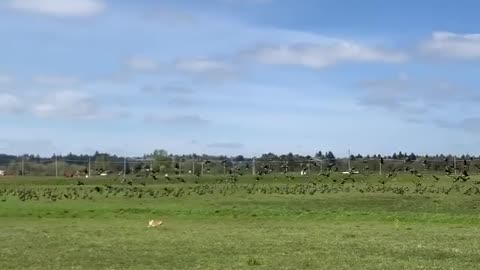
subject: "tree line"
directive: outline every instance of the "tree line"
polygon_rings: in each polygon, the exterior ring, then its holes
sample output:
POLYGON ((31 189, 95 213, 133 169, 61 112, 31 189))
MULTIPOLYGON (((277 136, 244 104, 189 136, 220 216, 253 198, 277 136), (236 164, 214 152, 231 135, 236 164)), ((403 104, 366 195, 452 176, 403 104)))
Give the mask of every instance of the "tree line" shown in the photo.
MULTIPOLYGON (((330 164, 334 164, 336 170, 346 171, 350 166, 360 171, 364 170, 379 171, 381 162, 385 162, 383 169, 387 171, 396 168, 401 168, 403 161, 428 161, 432 164, 427 168, 435 171, 444 169, 444 160, 453 160, 452 156, 442 154, 421 156, 413 153, 400 152, 389 155, 382 155, 378 154, 368 155, 354 154, 349 157, 337 158, 332 151, 318 151, 312 156, 289 153, 279 155, 272 153, 266 153, 256 158, 240 155, 228 157, 221 155, 199 155, 195 154, 183 155, 170 154, 165 150, 159 149, 139 157, 127 157, 128 162, 124 164, 125 157, 107 153, 96 152, 92 155, 79 155, 73 154, 44 157, 29 154, 20 156, 0 154, 0 170, 6 170, 8 174, 48 175, 88 173, 88 169, 94 174, 104 172, 116 173, 121 172, 125 169, 127 174, 134 173, 147 169, 168 173, 197 173, 202 172, 216 174, 239 172, 244 173, 251 173, 255 170, 260 171, 269 170, 277 172, 284 171, 286 167, 291 171, 299 171, 307 169, 314 171, 321 171, 330 164)), ((471 163, 478 157, 466 155, 458 157, 458 163, 469 159, 471 163)), ((418 168, 425 168, 423 162, 417 162, 418 168)))

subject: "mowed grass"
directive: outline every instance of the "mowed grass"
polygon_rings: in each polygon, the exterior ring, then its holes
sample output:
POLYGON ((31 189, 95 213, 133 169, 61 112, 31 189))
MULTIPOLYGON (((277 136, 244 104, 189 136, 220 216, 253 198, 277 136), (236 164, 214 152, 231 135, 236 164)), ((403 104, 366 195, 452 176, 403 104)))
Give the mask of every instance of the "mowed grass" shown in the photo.
MULTIPOLYGON (((460 194, 408 194, 347 192, 329 193, 317 193, 313 195, 269 194, 236 192, 231 194, 186 195, 178 197, 141 198, 133 197, 95 195, 92 200, 60 200, 54 202, 46 199, 21 201, 14 196, 7 196, 0 204, 0 269, 376 269, 477 269, 480 264, 480 196, 460 194), (160 228, 147 228, 148 219, 162 219, 166 225, 160 228)), ((33 181, 19 183, 5 182, 0 187, 7 187, 54 188, 60 185, 43 180, 37 183, 33 181)), ((148 184, 145 188, 162 189, 169 184, 148 184)), ((67 187, 71 182, 62 184, 67 187)))

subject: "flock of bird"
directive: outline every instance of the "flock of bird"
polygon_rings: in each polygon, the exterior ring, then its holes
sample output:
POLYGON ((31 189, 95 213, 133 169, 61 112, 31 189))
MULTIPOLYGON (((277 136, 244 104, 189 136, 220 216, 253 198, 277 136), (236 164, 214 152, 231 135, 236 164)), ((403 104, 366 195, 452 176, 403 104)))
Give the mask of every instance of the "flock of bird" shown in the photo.
POLYGON ((453 194, 480 195, 480 187, 476 185, 459 185, 455 183, 448 185, 428 185, 417 182, 414 186, 404 185, 385 185, 385 183, 354 183, 347 185, 341 181, 331 183, 310 181, 306 183, 260 184, 256 182, 248 184, 237 183, 233 176, 226 179, 222 184, 168 185, 135 186, 114 184, 69 186, 64 187, 54 186, 23 187, 17 186, 0 188, 0 202, 16 198, 22 201, 39 200, 59 201, 66 200, 101 200, 109 198, 116 198, 137 199, 148 198, 155 199, 163 197, 172 197, 214 195, 216 194, 224 196, 235 194, 245 194, 310 195, 328 193, 351 192, 369 193, 420 194, 453 194))
MULTIPOLYGON (((187 183, 186 178, 182 177, 178 164, 175 165, 175 170, 172 177, 168 174, 162 175, 159 168, 156 169, 147 165, 142 164, 141 166, 137 166, 132 172, 133 176, 126 177, 123 172, 118 173, 113 182, 118 181, 123 184, 127 184, 131 186, 135 184, 146 186, 145 180, 150 179, 154 181, 158 181, 162 180, 166 183, 187 183)), ((400 172, 410 174, 419 179, 431 176, 436 183, 442 178, 434 174, 424 173, 420 172, 411 165, 416 161, 407 158, 402 162, 406 165, 392 168, 389 172, 385 172, 384 177, 377 182, 383 184, 387 183, 388 179, 395 179, 400 172)), ((343 173, 341 178, 333 177, 334 175, 338 175, 339 169, 335 162, 329 162, 324 169, 325 171, 315 175, 320 183, 322 179, 331 179, 332 183, 344 184, 349 182, 355 183, 358 178, 354 175, 359 173, 353 168, 343 173)), ((272 174, 277 181, 282 174, 289 180, 295 180, 295 174, 290 172, 290 168, 287 162, 285 162, 278 167, 280 171, 275 171, 271 164, 261 164, 256 171, 255 180, 258 184, 264 176, 272 174)), ((472 163, 467 160, 462 161, 463 165, 457 175, 457 169, 447 157, 444 161, 444 169, 445 175, 452 179, 454 183, 458 181, 466 182, 470 179, 469 170, 472 163)), ((244 175, 245 169, 250 169, 250 165, 247 163, 242 166, 230 166, 227 170, 226 166, 227 160, 224 160, 220 163, 224 165, 224 172, 229 176, 219 179, 216 183, 237 183, 240 177, 244 175)), ((301 163, 302 173, 306 178, 310 177, 309 173, 312 167, 319 167, 318 161, 309 160, 307 164, 301 163)), ((205 172, 209 173, 211 169, 207 166, 213 162, 207 160, 202 163, 202 172, 198 172, 193 175, 195 184, 200 184, 203 173, 203 167, 205 164, 205 172)), ((372 174, 368 164, 371 160, 367 159, 363 159, 363 165, 362 175, 364 178, 372 174)), ((422 166, 425 171, 430 171, 432 163, 424 159, 422 166)), ((105 171, 97 168, 96 173, 99 175, 105 171)), ((77 185, 84 185, 85 181, 78 181, 77 185)), ((385 163, 382 157, 379 161, 382 166, 385 163)), ((480 169, 479 164, 472 164, 478 169, 480 169)))
MULTIPOLYGON (((235 193, 241 191, 248 193, 283 194, 307 194, 357 191, 362 193, 369 192, 391 192, 399 194, 404 194, 409 192, 418 193, 445 193, 458 192, 470 195, 475 194, 480 194, 480 181, 473 182, 469 172, 472 165, 480 171, 480 166, 464 159, 458 169, 448 158, 443 161, 444 169, 444 176, 430 174, 432 164, 426 160, 422 162, 423 172, 413 168, 414 160, 405 159, 403 165, 395 167, 381 176, 371 176, 368 165, 369 160, 363 160, 363 173, 358 173, 354 167, 345 173, 338 173, 338 166, 332 161, 325 166, 325 171, 317 174, 307 174, 299 176, 289 171, 287 162, 280 166, 280 171, 276 172, 270 164, 261 164, 253 178, 241 174, 242 168, 234 167, 226 170, 226 175, 214 177, 216 181, 203 181, 201 173, 186 177, 182 177, 177 167, 174 175, 162 174, 159 169, 150 168, 146 166, 140 167, 133 171, 133 176, 126 177, 121 173, 111 180, 111 184, 106 184, 102 186, 93 186, 90 181, 77 180, 76 185, 65 188, 58 187, 48 188, 27 188, 23 187, 5 188, 0 187, 0 200, 5 201, 7 197, 17 197, 21 200, 38 200, 42 198, 54 201, 69 199, 85 199, 92 200, 101 195, 107 197, 121 194, 128 198, 141 198, 147 196, 154 198, 169 196, 201 195, 218 193, 224 195, 235 193), (410 174, 415 179, 413 187, 394 180, 400 179, 410 174), (436 185, 442 179, 451 179, 450 186, 446 185, 436 185), (282 177, 290 182, 284 183, 280 181, 282 177), (270 178, 277 181, 271 182, 265 180, 270 178), (423 181, 430 177, 432 181, 423 181)), ((313 162, 305 166, 305 171, 309 171, 311 166, 319 166, 313 162)), ((105 171, 101 169, 97 169, 98 174, 105 171)), ((379 163, 384 164, 382 158, 379 163)), ((211 162, 204 162, 207 166, 211 162)))

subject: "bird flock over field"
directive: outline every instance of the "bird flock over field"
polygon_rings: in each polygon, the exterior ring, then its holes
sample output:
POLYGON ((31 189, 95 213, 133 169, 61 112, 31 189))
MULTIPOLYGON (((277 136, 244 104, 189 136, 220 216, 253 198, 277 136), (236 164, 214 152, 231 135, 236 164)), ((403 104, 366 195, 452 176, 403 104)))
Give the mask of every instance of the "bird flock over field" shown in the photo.
MULTIPOLYGON (((420 194, 426 193, 480 195, 480 181, 475 181, 474 177, 470 176, 471 162, 463 160, 459 169, 452 165, 449 159, 444 160, 444 175, 435 175, 427 173, 431 165, 427 160, 422 163, 425 173, 411 167, 413 161, 406 159, 402 168, 394 168, 381 176, 370 173, 366 160, 364 164, 363 173, 356 173, 356 169, 352 168, 346 173, 338 173, 338 167, 332 162, 325 167, 326 171, 316 174, 304 174, 300 175, 289 172, 289 168, 286 163, 280 166, 280 172, 276 172, 269 164, 261 165, 255 176, 246 176, 241 174, 239 168, 230 168, 227 174, 215 178, 215 180, 204 181, 199 173, 191 177, 183 177, 177 173, 171 176, 167 174, 161 174, 159 170, 141 168, 135 172, 134 177, 122 178, 122 173, 110 180, 110 184, 94 185, 88 181, 77 180, 66 186, 0 186, 0 202, 4 202, 8 199, 16 198, 22 201, 39 200, 57 201, 68 200, 95 200, 105 198, 121 198, 132 199, 192 196, 197 196, 217 194, 225 196, 233 194, 277 194, 310 195, 326 193, 351 192, 369 193, 420 194), (412 180, 410 184, 400 181, 403 178, 412 180)), ((313 163, 305 167, 305 171, 318 164, 313 163)), ((480 170, 480 166, 474 165, 475 169, 480 170)), ((205 162, 206 167, 210 162, 205 162)))

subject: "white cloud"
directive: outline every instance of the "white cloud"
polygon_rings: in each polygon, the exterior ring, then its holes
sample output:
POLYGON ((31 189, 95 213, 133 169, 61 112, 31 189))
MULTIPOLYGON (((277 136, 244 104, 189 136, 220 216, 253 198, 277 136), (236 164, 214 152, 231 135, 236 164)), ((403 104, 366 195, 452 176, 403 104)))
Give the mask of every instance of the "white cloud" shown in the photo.
POLYGON ((151 11, 146 15, 146 19, 153 21, 157 21, 163 24, 171 26, 186 25, 192 25, 197 21, 196 17, 189 13, 180 10, 169 8, 158 8, 160 9, 155 9, 151 11))
POLYGON ((343 62, 381 62, 398 63, 406 61, 408 57, 405 53, 389 51, 383 49, 364 46, 355 43, 344 41, 336 41, 332 43, 300 43, 291 45, 273 46, 269 46, 257 48, 253 52, 254 57, 259 61, 263 63, 277 65, 300 65, 312 68, 323 68, 343 62))
POLYGON ((100 13, 106 9, 106 4, 101 0, 31 0, 8 0, 8 5, 11 9, 30 13, 61 17, 88 17, 96 15, 100 13))
MULTIPOLYGON (((412 78, 405 74, 399 74, 398 78, 389 79, 364 81, 359 84, 363 90, 358 98, 358 104, 370 109, 378 108, 387 112, 394 113, 408 121, 417 123, 432 122, 432 119, 439 118, 449 119, 452 115, 448 114, 448 111, 455 111, 463 115, 471 115, 476 113, 472 105, 480 100, 480 95, 473 91, 467 87, 450 82, 443 79, 424 79, 412 78)), ((447 126, 440 121, 433 121, 438 126, 447 126)))
POLYGON ((151 123, 161 123, 170 125, 175 126, 203 126, 208 124, 210 120, 207 120, 198 115, 190 114, 168 115, 163 116, 151 113, 145 116, 145 121, 151 123))
POLYGON ((133 56, 128 59, 127 60, 127 66, 131 69, 138 72, 154 72, 159 70, 159 64, 154 60, 150 58, 144 56, 136 55, 137 56, 133 56))
POLYGON ((59 87, 63 87, 72 86, 79 83, 78 79, 74 77, 62 76, 51 76, 39 75, 41 76, 36 76, 34 79, 34 83, 49 86, 59 87))
POLYGON ((10 76, 2 74, 0 74, 0 84, 9 84, 13 82, 13 78, 10 77, 10 76))
POLYGON ((168 99, 168 104, 175 107, 182 107, 193 106, 197 104, 199 102, 189 97, 176 96, 168 99))
POLYGON ((466 59, 464 60, 473 59, 480 59, 480 34, 459 34, 448 32, 434 32, 429 40, 423 42, 420 46, 420 50, 424 53, 441 57, 451 58, 466 59))
POLYGON ((194 93, 193 89, 180 83, 177 84, 173 83, 169 84, 159 87, 150 84, 142 86, 140 89, 141 92, 147 94, 160 94, 181 95, 188 95, 194 93))
POLYGON ((20 99, 17 97, 11 94, 5 93, 0 93, 0 113, 17 113, 21 111, 22 110, 21 103, 20 99))
POLYGON ((190 59, 177 60, 176 64, 176 68, 180 71, 194 73, 199 73, 222 72, 229 72, 233 70, 231 66, 223 62, 207 58, 194 58, 190 59))
POLYGON ((175 67, 177 71, 184 73, 192 77, 193 79, 204 82, 219 83, 230 81, 236 78, 238 74, 236 68, 232 65, 223 61, 213 59, 209 58, 199 57, 198 58, 184 59, 177 60, 175 63, 175 67))
POLYGON ((90 119, 94 119, 99 117, 98 104, 92 96, 86 93, 72 90, 68 90, 64 91, 60 91, 50 94, 39 104, 33 106, 33 111, 35 115, 45 118, 67 118, 90 119))
POLYGON ((476 134, 480 133, 480 117, 468 117, 460 120, 456 119, 455 121, 448 121, 441 119, 434 121, 434 123, 438 126, 442 128, 449 129, 459 129, 472 133, 476 134))

